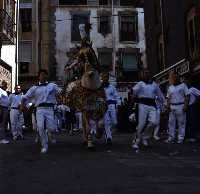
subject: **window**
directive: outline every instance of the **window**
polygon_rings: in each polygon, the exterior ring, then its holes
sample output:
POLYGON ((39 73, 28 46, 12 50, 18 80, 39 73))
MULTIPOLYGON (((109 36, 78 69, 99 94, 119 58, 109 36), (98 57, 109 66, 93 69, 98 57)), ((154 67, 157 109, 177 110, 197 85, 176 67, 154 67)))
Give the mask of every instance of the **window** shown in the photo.
POLYGON ((123 71, 136 71, 138 70, 138 66, 137 57, 135 53, 122 53, 121 56, 122 54, 121 58, 122 62, 123 71))
POLYGON ((195 59, 199 57, 200 45, 200 17, 195 7, 193 7, 189 12, 187 16, 187 28, 188 38, 189 54, 192 59, 195 59))
POLYGON ((111 33, 111 16, 106 15, 104 16, 99 16, 99 33, 100 33, 105 36, 110 33, 111 33))
POLYGON ((32 62, 32 42, 30 41, 19 41, 19 62, 32 62))
POLYGON ((133 2, 135 1, 132 0, 120 0, 120 6, 133 6, 135 4, 133 2))
POLYGON ((29 73, 29 64, 31 63, 27 62, 20 62, 19 65, 19 72, 20 74, 24 74, 29 73))
POLYGON ((98 52, 98 58, 100 66, 100 69, 103 70, 110 70, 110 69, 112 66, 112 51, 108 52, 110 51, 105 52, 101 51, 102 52, 98 52))
POLYGON ((137 18, 138 18, 136 14, 134 15, 121 15, 120 18, 120 41, 130 41, 137 42, 138 38, 138 25, 137 27, 138 23, 137 18))
POLYGON ((30 41, 19 41, 19 72, 20 74, 24 74, 29 73, 30 69, 29 71, 30 64, 32 63, 32 42, 30 41))
POLYGON ((20 9, 20 19, 22 32, 28 32, 32 31, 32 10, 30 9, 20 9))
POLYGON ((87 0, 59 0, 59 4, 62 5, 87 5, 87 0))
POLYGON ((110 4, 110 0, 99 0, 99 5, 109 5, 110 4))
POLYGON ((72 21, 71 36, 71 41, 81 41, 81 39, 79 29, 79 24, 84 24, 89 22, 89 14, 82 14, 76 15, 78 14, 72 14, 72 21))

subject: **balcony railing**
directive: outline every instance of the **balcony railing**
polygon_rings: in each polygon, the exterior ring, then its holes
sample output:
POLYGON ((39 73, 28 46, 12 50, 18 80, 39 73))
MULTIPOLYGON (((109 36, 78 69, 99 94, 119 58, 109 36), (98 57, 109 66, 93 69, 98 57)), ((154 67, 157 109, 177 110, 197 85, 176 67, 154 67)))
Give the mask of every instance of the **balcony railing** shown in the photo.
POLYGON ((172 65, 166 69, 165 69, 159 73, 155 75, 154 76, 155 80, 156 78, 158 82, 159 81, 160 84, 166 84, 169 80, 168 81, 169 75, 169 73, 173 71, 177 72, 180 76, 183 76, 190 71, 190 65, 189 61, 184 58, 185 59, 183 59, 176 63, 177 64, 172 65))
POLYGON ((15 42, 15 24, 13 18, 11 18, 7 12, 3 9, 0 9, 0 39, 2 40, 2 44, 14 44, 15 42))

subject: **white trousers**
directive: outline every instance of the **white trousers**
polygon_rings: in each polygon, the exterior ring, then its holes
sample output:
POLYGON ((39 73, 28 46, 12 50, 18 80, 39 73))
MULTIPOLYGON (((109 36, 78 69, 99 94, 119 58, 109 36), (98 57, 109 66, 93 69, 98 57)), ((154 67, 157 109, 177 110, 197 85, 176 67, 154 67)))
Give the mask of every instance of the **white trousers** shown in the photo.
POLYGON ((32 115, 32 124, 33 130, 38 131, 37 129, 37 125, 35 113, 32 113, 31 117, 32 115))
POLYGON ((10 112, 10 118, 11 126, 11 130, 13 137, 16 136, 20 135, 21 137, 22 135, 22 127, 24 123, 24 119, 22 111, 21 113, 18 109, 11 109, 10 112))
POLYGON ((117 124, 117 115, 116 108, 115 104, 111 104, 107 106, 109 107, 108 108, 104 116, 104 120, 105 130, 106 139, 112 139, 112 129, 111 131, 112 126, 117 124))
POLYGON ((82 116, 83 118, 82 112, 77 112, 75 113, 76 121, 75 128, 78 129, 83 129, 83 120, 82 116))
POLYGON ((44 148, 48 148, 48 136, 47 131, 54 132, 56 131, 57 127, 54 111, 52 107, 38 107, 36 112, 36 116, 37 128, 39 132, 41 143, 42 147, 44 148))
POLYGON ((89 120, 90 134, 95 135, 96 135, 97 129, 97 122, 95 120, 89 119, 89 120))
POLYGON ((57 126, 56 127, 57 130, 61 130, 62 128, 62 117, 61 113, 57 113, 55 116, 57 126))
POLYGON ((184 105, 172 105, 171 107, 171 111, 169 115, 169 120, 168 124, 169 132, 169 138, 174 140, 175 139, 176 131, 176 123, 178 126, 178 139, 182 141, 183 140, 184 140, 185 135, 186 119, 186 114, 183 109, 184 107, 184 105))
POLYGON ((143 139, 147 139, 151 138, 153 130, 156 125, 157 122, 156 121, 157 116, 156 113, 156 109, 155 107, 142 104, 139 104, 138 111, 138 124, 136 130, 137 135, 136 136, 136 143, 139 144, 143 139))
POLYGON ((156 125, 154 129, 154 136, 159 136, 160 124, 160 116, 161 112, 160 109, 157 109, 156 112, 156 125))

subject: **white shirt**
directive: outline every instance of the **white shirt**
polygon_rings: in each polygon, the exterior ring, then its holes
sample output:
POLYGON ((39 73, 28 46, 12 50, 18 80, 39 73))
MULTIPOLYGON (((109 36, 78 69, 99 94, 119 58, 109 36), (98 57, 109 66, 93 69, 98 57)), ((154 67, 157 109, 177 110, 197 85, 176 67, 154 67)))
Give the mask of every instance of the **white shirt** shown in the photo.
POLYGON ((9 104, 11 108, 14 107, 14 108, 18 108, 21 103, 22 95, 23 94, 18 94, 12 93, 14 94, 10 94, 9 97, 9 104))
POLYGON ((183 103, 184 105, 185 99, 185 98, 188 94, 188 88, 186 84, 184 83, 182 83, 178 85, 170 85, 168 89, 167 96, 169 99, 170 104, 174 104, 183 103))
POLYGON ((0 88, 0 105, 6 107, 10 106, 9 105, 9 102, 8 95, 6 91, 0 88))
POLYGON ((154 82, 150 84, 148 84, 142 81, 138 82, 132 89, 133 91, 133 95, 139 98, 147 98, 156 99, 156 98, 160 99, 164 99, 164 97, 158 85, 154 82))
POLYGON ((200 90, 196 89, 198 88, 191 87, 191 89, 190 87, 188 91, 189 99, 189 105, 191 105, 195 102, 197 97, 200 96, 200 90))
POLYGON ((23 100, 24 98, 26 102, 28 100, 32 100, 34 99, 35 106, 37 107, 39 104, 44 103, 51 103, 55 104, 57 103, 56 99, 56 95, 60 93, 61 91, 61 90, 56 84, 52 83, 48 83, 47 85, 35 86, 31 87, 23 97, 23 100))
POLYGON ((109 84, 108 87, 104 87, 105 94, 106 98, 107 101, 111 100, 115 101, 117 105, 118 105, 122 104, 120 102, 120 98, 116 89, 113 85, 109 84))

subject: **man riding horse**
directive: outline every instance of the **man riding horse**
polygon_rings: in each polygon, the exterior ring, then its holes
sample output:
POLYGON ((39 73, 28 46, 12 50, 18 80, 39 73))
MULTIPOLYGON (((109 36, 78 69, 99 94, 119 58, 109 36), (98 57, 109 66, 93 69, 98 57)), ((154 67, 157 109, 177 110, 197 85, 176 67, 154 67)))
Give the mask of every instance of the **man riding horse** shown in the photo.
POLYGON ((84 125, 83 134, 84 141, 89 149, 94 147, 93 140, 93 136, 100 137, 100 133, 103 133, 99 131, 100 127, 102 130, 103 118, 107 108, 104 90, 102 86, 99 74, 99 63, 95 53, 92 47, 92 43, 88 39, 86 32, 90 30, 90 25, 84 24, 80 24, 79 27, 81 38, 81 46, 76 56, 83 70, 83 74, 80 80, 75 81, 72 88, 69 90, 68 88, 67 96, 70 100, 72 106, 79 110, 83 113, 83 121, 84 125))

